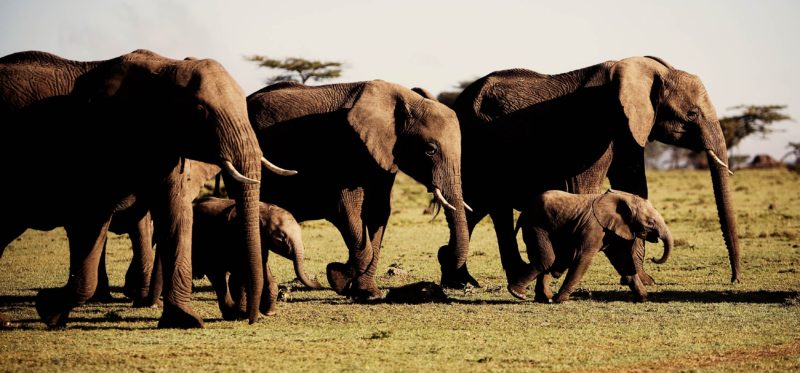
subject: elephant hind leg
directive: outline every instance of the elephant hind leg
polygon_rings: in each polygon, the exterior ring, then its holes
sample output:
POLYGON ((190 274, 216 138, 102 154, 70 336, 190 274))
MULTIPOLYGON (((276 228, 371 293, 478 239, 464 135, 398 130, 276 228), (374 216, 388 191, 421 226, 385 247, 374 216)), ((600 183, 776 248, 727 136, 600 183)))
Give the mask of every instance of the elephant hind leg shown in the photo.
POLYGON ((56 289, 45 289, 39 292, 36 299, 36 309, 42 321, 50 327, 65 327, 69 313, 75 306, 83 304, 94 294, 97 284, 97 273, 103 246, 106 239, 108 227, 111 219, 110 214, 104 218, 83 224, 66 226, 70 247, 70 274, 69 279, 65 287, 56 289))

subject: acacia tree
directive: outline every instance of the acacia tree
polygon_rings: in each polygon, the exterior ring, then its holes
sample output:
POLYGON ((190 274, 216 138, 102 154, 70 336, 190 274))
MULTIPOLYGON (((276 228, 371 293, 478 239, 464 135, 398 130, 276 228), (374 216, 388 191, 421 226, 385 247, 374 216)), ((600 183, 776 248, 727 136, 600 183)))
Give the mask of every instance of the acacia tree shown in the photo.
POLYGON ((245 60, 257 63, 260 67, 264 67, 283 71, 283 73, 269 77, 266 82, 269 84, 285 81, 296 81, 304 84, 309 80, 318 81, 336 78, 341 76, 343 62, 308 60, 301 58, 293 57, 282 59, 272 59, 265 56, 257 55, 245 56, 245 60))

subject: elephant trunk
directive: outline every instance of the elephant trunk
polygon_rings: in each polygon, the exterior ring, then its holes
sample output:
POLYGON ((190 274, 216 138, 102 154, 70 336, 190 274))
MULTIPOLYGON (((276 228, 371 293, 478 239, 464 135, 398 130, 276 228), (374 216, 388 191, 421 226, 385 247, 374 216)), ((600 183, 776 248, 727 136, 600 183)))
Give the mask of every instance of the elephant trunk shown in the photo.
POLYGON ((259 316, 261 295, 264 287, 264 275, 261 248, 260 223, 260 187, 262 160, 262 154, 254 133, 245 116, 246 126, 232 126, 223 128, 234 129, 243 133, 223 135, 223 139, 229 138, 239 140, 231 143, 221 142, 222 160, 220 166, 225 170, 226 184, 231 186, 232 195, 236 202, 237 214, 242 225, 241 236, 247 262, 245 266, 248 275, 247 288, 248 319, 250 324, 256 322, 259 316), (228 169, 233 168, 236 173, 228 169))
POLYGON ((320 289, 321 285, 317 281, 310 278, 307 275, 304 268, 304 246, 301 240, 296 240, 289 238, 288 244, 294 257, 292 258, 296 275, 305 286, 314 289, 320 289))
MULTIPOLYGON (((707 155, 720 224, 723 235, 728 252, 732 273, 731 282, 739 282, 741 274, 740 269, 740 251, 736 227, 735 218, 729 184, 729 170, 727 166, 717 162, 709 149, 707 155)), ((719 156, 715 158, 727 159, 727 153, 723 144, 720 151, 715 153, 719 156)))
POLYGON ((653 258, 652 260, 654 263, 661 264, 665 263, 669 256, 672 250, 674 243, 672 235, 669 229, 664 225, 659 231, 659 238, 664 244, 664 251, 661 258, 657 259, 653 258))
POLYGON ((459 271, 466 271, 465 267, 469 248, 469 236, 465 208, 465 204, 461 185, 460 172, 455 172, 455 180, 447 183, 443 189, 443 193, 446 200, 450 202, 452 206, 445 209, 445 212, 449 219, 454 229, 453 228, 455 246, 453 252, 452 270, 459 271))

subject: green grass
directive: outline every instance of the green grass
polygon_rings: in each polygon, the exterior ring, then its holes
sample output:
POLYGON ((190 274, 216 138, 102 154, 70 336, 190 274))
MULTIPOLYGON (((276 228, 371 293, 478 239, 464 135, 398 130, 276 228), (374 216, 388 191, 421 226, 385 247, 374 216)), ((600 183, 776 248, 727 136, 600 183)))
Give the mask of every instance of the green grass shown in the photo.
MULTIPOLYGON (((68 273, 67 241, 62 230, 47 232, 29 231, 8 247, 0 263, 0 311, 12 315, 18 327, 0 333, 0 370, 141 370, 378 371, 510 371, 609 370, 798 371, 800 362, 800 176, 784 170, 742 170, 733 177, 733 190, 743 257, 744 280, 739 284, 729 284, 730 268, 717 220, 708 172, 696 171, 649 172, 651 200, 667 219, 678 243, 668 263, 659 266, 648 262, 645 268, 659 283, 649 287, 650 303, 630 303, 631 295, 605 258, 599 256, 584 278, 571 303, 548 305, 517 301, 507 293, 491 223, 488 219, 475 228, 469 261, 471 273, 482 282, 481 288, 447 292, 453 301, 447 304, 400 305, 386 304, 355 304, 328 291, 290 291, 274 317, 264 317, 256 324, 222 321, 207 280, 195 281, 194 306, 206 321, 206 329, 184 331, 155 329, 160 309, 132 309, 119 291, 130 255, 130 243, 124 235, 111 237, 108 258, 116 302, 77 307, 67 330, 49 331, 37 319, 32 300, 39 289, 64 285, 68 273)), ((448 237, 444 216, 421 215, 428 199, 423 187, 401 174, 394 190, 394 210, 384 243, 379 273, 385 274, 389 265, 402 267, 407 274, 378 278, 384 289, 418 281, 438 281, 439 271, 435 253, 448 237)), ((348 255, 338 232, 327 222, 304 223, 308 271, 325 283, 324 268, 329 261, 344 261, 348 255)), ((282 284, 294 278, 290 262, 279 258, 270 264, 282 284)), ((660 255, 661 245, 649 245, 648 257, 660 255)))

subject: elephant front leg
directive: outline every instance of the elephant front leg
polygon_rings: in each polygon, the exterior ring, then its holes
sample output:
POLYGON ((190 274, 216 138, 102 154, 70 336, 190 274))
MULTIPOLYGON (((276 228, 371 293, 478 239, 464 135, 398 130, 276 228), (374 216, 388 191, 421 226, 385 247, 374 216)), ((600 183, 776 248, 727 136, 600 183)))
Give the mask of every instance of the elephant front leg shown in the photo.
POLYGON ((268 252, 265 251, 264 256, 264 273, 265 275, 264 288, 262 292, 260 305, 260 312, 267 316, 272 316, 276 314, 277 305, 278 289, 277 283, 268 265, 268 252))
POLYGON ((506 275, 509 286, 518 286, 523 283, 530 283, 532 280, 528 269, 528 264, 523 261, 521 257, 514 227, 514 222, 513 209, 496 209, 490 213, 497 238, 502 265, 506 275))
POLYGON ((110 213, 103 218, 65 226, 70 244, 70 277, 65 287, 56 289, 43 289, 36 296, 36 309, 42 321, 49 327, 65 327, 69 313, 73 308, 86 302, 95 292, 97 285, 98 266, 111 218, 110 213))
MULTIPOLYGON (((159 259, 161 259, 163 283, 163 312, 158 324, 158 328, 203 328, 203 320, 191 307, 192 278, 191 255, 191 244, 193 215, 191 203, 186 202, 181 198, 180 181, 167 181, 168 185, 158 193, 154 207, 151 211, 154 221, 157 225, 159 259)), ((180 174, 173 172, 169 179, 180 178, 180 174)))
POLYGON ((646 301, 648 294, 644 282, 640 279, 636 265, 637 261, 634 251, 636 246, 635 241, 632 244, 633 246, 626 244, 616 244, 609 247, 604 252, 613 266, 621 276, 621 284, 628 285, 635 295, 635 301, 646 301))
POLYGON ((575 264, 571 266, 567 273, 566 277, 558 293, 554 299, 554 303, 562 303, 568 301, 590 265, 593 259, 595 252, 582 250, 575 259, 575 264))
POLYGON ((349 250, 348 263, 329 263, 326 269, 327 278, 332 288, 338 294, 360 299, 368 299, 382 296, 374 280, 374 273, 371 278, 367 273, 373 263, 374 257, 373 245, 368 232, 368 227, 362 219, 364 203, 364 191, 361 187, 351 190, 345 190, 341 191, 339 214, 332 222, 339 230, 349 250))

